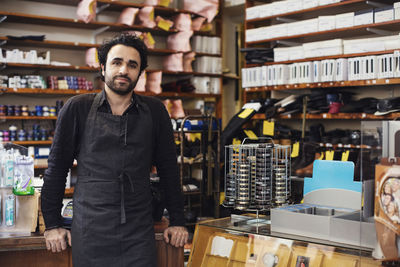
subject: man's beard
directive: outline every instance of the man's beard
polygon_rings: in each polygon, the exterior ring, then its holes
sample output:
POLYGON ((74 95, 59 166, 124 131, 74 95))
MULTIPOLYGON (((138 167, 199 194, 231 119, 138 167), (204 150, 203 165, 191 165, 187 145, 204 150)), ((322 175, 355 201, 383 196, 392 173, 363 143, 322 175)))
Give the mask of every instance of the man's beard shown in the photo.
POLYGON ((116 76, 111 80, 106 81, 107 86, 111 89, 110 90, 114 92, 119 95, 126 95, 133 91, 138 81, 138 79, 137 79, 133 82, 132 83, 131 79, 125 76, 116 76), (116 81, 116 79, 120 78, 123 78, 128 80, 129 84, 127 88, 125 89, 118 88, 119 86, 116 81))

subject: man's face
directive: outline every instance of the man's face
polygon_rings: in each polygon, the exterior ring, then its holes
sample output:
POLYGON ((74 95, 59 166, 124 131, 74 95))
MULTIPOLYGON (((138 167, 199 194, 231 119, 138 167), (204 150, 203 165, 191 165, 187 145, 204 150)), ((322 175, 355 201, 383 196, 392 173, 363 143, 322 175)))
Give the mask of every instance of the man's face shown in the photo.
POLYGON ((120 95, 125 95, 131 92, 135 88, 140 72, 140 67, 141 61, 139 52, 134 48, 119 44, 112 47, 109 51, 107 57, 106 66, 102 65, 102 73, 105 79, 106 86, 111 90, 116 93, 120 95))

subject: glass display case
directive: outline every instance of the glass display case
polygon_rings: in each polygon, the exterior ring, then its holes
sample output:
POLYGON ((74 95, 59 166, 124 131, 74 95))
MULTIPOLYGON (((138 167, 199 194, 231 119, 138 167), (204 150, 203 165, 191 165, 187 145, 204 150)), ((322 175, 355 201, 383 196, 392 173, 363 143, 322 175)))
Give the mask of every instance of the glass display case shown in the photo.
POLYGON ((252 215, 243 216, 239 215, 233 215, 231 217, 206 221, 198 224, 195 232, 193 245, 188 265, 192 267, 218 266, 241 267, 241 266, 268 267, 334 267, 332 266, 351 267, 360 266, 364 267, 377 266, 381 266, 380 262, 375 260, 371 257, 372 249, 362 249, 358 246, 347 245, 340 243, 319 239, 280 233, 272 233, 270 230, 269 217, 263 216, 250 218, 252 215))

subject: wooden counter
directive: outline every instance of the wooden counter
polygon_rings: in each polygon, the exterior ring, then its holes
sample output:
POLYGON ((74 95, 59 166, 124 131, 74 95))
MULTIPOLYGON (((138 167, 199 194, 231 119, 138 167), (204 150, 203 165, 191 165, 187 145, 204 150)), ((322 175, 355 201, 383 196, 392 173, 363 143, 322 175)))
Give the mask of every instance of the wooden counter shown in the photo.
MULTIPOLYGON (((54 253, 47 251, 44 237, 38 234, 33 233, 31 236, 21 237, 6 236, 0 234, 0 266, 14 267, 18 267, 22 266, 27 267, 72 267, 72 258, 71 247, 66 250, 60 253, 54 253)), ((164 242, 163 237, 163 232, 169 223, 166 221, 155 223, 154 227, 157 250, 157 257, 158 267, 184 267, 184 259, 183 248, 176 248, 164 242)))

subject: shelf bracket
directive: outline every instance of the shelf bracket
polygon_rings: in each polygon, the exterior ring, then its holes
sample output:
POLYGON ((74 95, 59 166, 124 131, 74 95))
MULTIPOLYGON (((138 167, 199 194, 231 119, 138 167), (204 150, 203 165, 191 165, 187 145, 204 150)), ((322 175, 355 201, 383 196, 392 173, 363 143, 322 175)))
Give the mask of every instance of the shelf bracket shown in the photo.
POLYGON ((381 3, 374 1, 366 1, 366 4, 376 7, 387 7, 390 5, 382 3, 381 3))
POLYGON ((3 15, 5 16, 0 16, 0 23, 4 22, 7 18, 7 16, 3 15))
POLYGON ((0 42, 0 46, 6 45, 7 44, 7 40, 4 40, 0 42))
POLYGON ((92 43, 95 44, 96 44, 96 39, 97 35, 101 34, 102 33, 110 28, 110 26, 106 26, 101 28, 100 28, 93 31, 92 39, 92 43))
POLYGON ((6 69, 7 64, 5 63, 0 63, 0 70, 2 70, 6 69))
POLYGON ((289 23, 293 22, 297 22, 299 20, 292 19, 281 17, 276 17, 276 20, 279 21, 289 23))
POLYGON ((289 41, 281 40, 277 40, 276 42, 277 44, 281 44, 287 46, 300 46, 301 44, 301 43, 289 41))
POLYGON ((394 33, 395 32, 379 29, 367 27, 366 30, 373 33, 384 36, 393 35, 394 33))
POLYGON ((103 4, 105 5, 97 6, 96 9, 96 14, 98 14, 102 12, 102 11, 106 9, 111 5, 109 4, 103 4))

